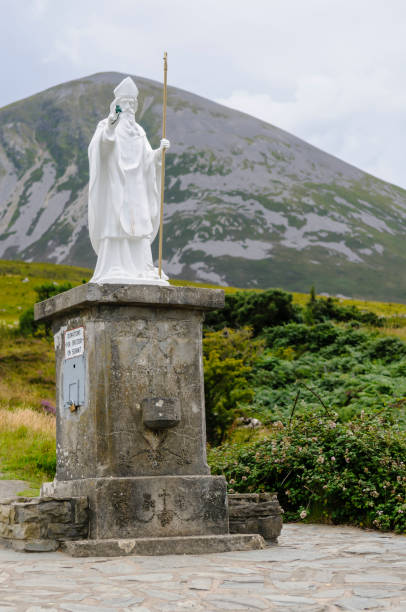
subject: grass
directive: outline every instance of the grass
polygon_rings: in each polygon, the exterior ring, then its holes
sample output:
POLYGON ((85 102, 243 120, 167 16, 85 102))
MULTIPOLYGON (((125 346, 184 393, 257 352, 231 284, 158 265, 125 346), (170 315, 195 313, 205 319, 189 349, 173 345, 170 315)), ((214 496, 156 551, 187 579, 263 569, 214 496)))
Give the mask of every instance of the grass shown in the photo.
MULTIPOLYGON (((86 268, 47 263, 34 263, 0 260, 0 293, 2 297, 0 307, 0 320, 10 325, 15 325, 21 313, 27 308, 33 304, 36 298, 35 287, 46 282, 53 281, 57 283, 70 282, 75 286, 89 280, 93 271, 86 268)), ((341 299, 342 304, 354 305, 363 310, 369 310, 381 316, 390 317, 406 318, 406 304, 350 299, 341 299)), ((237 287, 222 287, 213 284, 179 280, 171 280, 171 286, 187 286, 207 288, 222 289, 229 294, 244 290, 237 287)), ((294 303, 304 305, 308 300, 308 293, 292 292, 294 303)))
POLYGON ((55 404, 55 370, 53 345, 49 340, 42 338, 21 338, 3 325, 0 329, 0 457, 1 471, 7 479, 21 479, 27 481, 30 488, 23 492, 26 495, 36 495, 42 482, 53 479, 55 467, 55 418, 43 412, 41 406, 41 400, 47 400, 55 404))
POLYGON ((0 261, 0 293, 2 297, 0 307, 0 457, 1 469, 4 478, 25 480, 29 487, 23 494, 28 495, 37 495, 40 484, 53 478, 55 466, 55 418, 41 412, 41 400, 47 400, 55 404, 55 375, 53 342, 43 338, 24 338, 16 335, 14 329, 17 325, 20 314, 34 302, 36 297, 34 287, 48 281, 61 282, 67 279, 76 284, 89 277, 89 270, 49 264, 31 264, 23 262, 0 261))
POLYGON ((42 482, 53 479, 55 468, 55 418, 49 415, 39 413, 29 408, 19 408, 14 410, 0 409, 0 453, 2 470, 8 479, 21 479, 27 481, 30 486, 29 490, 36 493, 42 482))
POLYGON ((10 331, 3 327, 0 331, 0 409, 10 410, 28 407, 41 410, 41 400, 48 400, 54 403, 55 399, 55 373, 53 344, 49 340, 42 338, 25 338, 16 336, 10 331))
POLYGON ((60 283, 69 281, 74 285, 80 284, 84 280, 88 280, 91 275, 91 271, 85 268, 76 268, 72 266, 58 265, 46 263, 32 263, 0 260, 0 293, 1 297, 0 310, 0 321, 8 325, 15 326, 21 313, 36 301, 35 287, 49 281, 60 283))

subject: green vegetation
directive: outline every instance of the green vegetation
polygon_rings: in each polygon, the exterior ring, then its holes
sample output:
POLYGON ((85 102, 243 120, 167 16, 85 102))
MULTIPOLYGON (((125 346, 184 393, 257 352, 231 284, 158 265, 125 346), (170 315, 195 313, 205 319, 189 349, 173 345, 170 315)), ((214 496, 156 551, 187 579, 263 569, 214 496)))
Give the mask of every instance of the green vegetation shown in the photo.
POLYGON ((50 415, 41 414, 29 409, 18 409, 11 412, 0 409, 0 453, 2 470, 6 473, 8 478, 24 479, 29 482, 32 489, 36 492, 43 481, 53 480, 56 465, 55 430, 55 418, 50 415))
MULTIPOLYGON (((25 310, 19 318, 19 331, 22 336, 36 336, 49 335, 51 331, 50 323, 39 323, 34 320, 34 307, 32 306, 25 310)), ((34 288, 34 290, 37 295, 36 302, 40 302, 72 288, 72 284, 68 282, 60 284, 47 282, 34 288)))
POLYGON ((210 176, 226 176, 232 172, 232 159, 228 157, 221 158, 214 154, 212 150, 197 151, 190 148, 190 152, 184 152, 175 156, 174 154, 168 154, 168 173, 173 177, 181 176, 187 173, 193 173, 204 174, 210 176))
POLYGON ((41 482, 53 479, 55 468, 55 419, 52 415, 52 408, 55 404, 55 375, 53 342, 33 321, 33 303, 89 279, 90 270, 51 264, 0 261, 0 289, 2 296, 0 312, 0 453, 1 471, 9 478, 19 478, 27 481, 36 493, 41 482))
POLYGON ((228 428, 232 425, 238 408, 241 402, 247 403, 252 401, 254 397, 254 390, 250 387, 248 379, 252 372, 252 367, 262 348, 262 340, 252 340, 250 331, 247 327, 236 331, 225 329, 221 332, 207 332, 203 340, 205 384, 206 422, 208 440, 213 443, 222 441, 228 428))
POLYGON ((397 338, 385 335, 386 320, 375 313, 362 311, 353 304, 343 306, 336 300, 317 299, 313 289, 305 307, 293 304, 292 296, 276 290, 261 293, 241 292, 226 296, 226 308, 207 317, 207 323, 214 331, 206 332, 204 343, 205 358, 206 406, 209 441, 222 445, 210 449, 209 460, 213 473, 225 474, 231 490, 243 492, 276 490, 289 520, 305 520, 352 524, 404 532, 406 527, 406 377, 406 344, 397 338), (248 427, 255 419, 260 421, 260 428, 248 427), (239 328, 243 322, 251 327, 239 328), (237 329, 222 328, 226 325, 237 329))
MULTIPOLYGON (((207 316, 203 343, 209 460, 213 473, 225 474, 231 491, 276 490, 288 519, 352 524, 405 532, 406 503, 405 497, 406 415, 406 345, 402 340, 406 331, 406 306, 317 297, 313 288, 310 295, 287 293, 281 290, 249 291, 226 288, 226 308, 207 316)), ((43 299, 86 280, 91 272, 87 270, 49 264, 30 264, 19 262, 0 262, 0 286, 4 295, 0 339, 0 451, 1 471, 9 477, 24 478, 35 488, 44 480, 52 479, 55 467, 55 420, 52 413, 55 402, 54 353, 51 339, 40 330, 24 326, 24 312, 38 299, 43 299), (20 316, 21 330, 16 326, 20 316)), ((213 286, 174 280, 175 285, 213 286)))
POLYGON ((293 323, 265 330, 263 335, 267 347, 258 361, 251 382, 256 391, 254 401, 248 410, 266 423, 287 419, 298 394, 296 409, 298 413, 318 409, 321 401, 331 409, 338 412, 340 420, 348 420, 363 411, 376 412, 385 407, 387 412, 396 416, 400 424, 406 425, 406 344, 395 338, 379 336, 377 331, 360 330, 352 325, 341 327, 329 322, 310 325, 293 323))
POLYGON ((55 376, 53 343, 49 339, 41 338, 23 337, 3 324, 0 328, 0 453, 1 471, 9 478, 19 478, 28 481, 35 490, 42 482, 53 478, 55 467, 55 417, 44 411, 44 407, 51 406, 55 403, 55 376))
POLYGON ((27 204, 29 200, 30 192, 32 185, 36 182, 40 182, 43 176, 43 168, 39 167, 31 172, 30 176, 24 184, 23 190, 19 198, 17 206, 12 216, 8 225, 7 230, 11 228, 20 215, 21 211, 21 208, 27 204))
POLYGON ((15 261, 8 261, 0 260, 0 293, 2 297, 0 311, 0 322, 9 325, 16 326, 22 312, 33 305, 37 298, 35 287, 48 282, 56 283, 55 287, 69 281, 73 286, 81 284, 83 280, 87 281, 91 275, 91 271, 85 268, 45 263, 30 263, 15 261))
POLYGON ((257 336, 264 327, 282 324, 292 321, 297 321, 301 320, 300 308, 293 304, 293 296, 281 290, 277 289, 259 292, 237 291, 235 294, 227 295, 224 309, 211 313, 207 313, 205 321, 208 328, 221 329, 225 327, 230 327, 234 328, 246 325, 250 325, 257 336))

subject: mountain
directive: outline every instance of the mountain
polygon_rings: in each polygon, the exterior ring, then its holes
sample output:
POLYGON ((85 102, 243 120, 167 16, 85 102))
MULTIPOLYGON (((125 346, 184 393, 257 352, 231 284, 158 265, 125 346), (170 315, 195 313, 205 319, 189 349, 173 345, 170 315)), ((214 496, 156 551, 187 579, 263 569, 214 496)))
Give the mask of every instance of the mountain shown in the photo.
MULTIPOLYGON (((246 287, 278 287, 306 292, 313 283, 317 290, 333 294, 399 301, 406 301, 404 236, 406 232, 406 191, 373 177, 350 165, 269 124, 174 87, 169 87, 167 133, 172 145, 167 157, 164 240, 164 268, 171 277, 246 287)), ((51 88, 43 92, 0 109, 0 258, 45 261, 91 267, 96 263, 87 232, 87 194, 88 172, 87 147, 98 121, 108 114, 113 89, 125 75, 117 73, 101 73, 51 88)), ((137 120, 145 129, 153 147, 158 147, 161 132, 162 87, 159 83, 135 76, 140 92, 137 120)))

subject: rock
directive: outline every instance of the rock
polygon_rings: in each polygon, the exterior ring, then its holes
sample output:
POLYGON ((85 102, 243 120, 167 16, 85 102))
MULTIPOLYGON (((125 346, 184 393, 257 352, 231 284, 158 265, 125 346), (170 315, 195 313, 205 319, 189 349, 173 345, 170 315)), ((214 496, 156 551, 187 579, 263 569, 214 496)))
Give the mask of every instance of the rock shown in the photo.
POLYGON ((267 541, 276 541, 281 532, 283 523, 282 518, 282 510, 280 506, 275 493, 262 493, 258 494, 228 494, 229 514, 229 523, 230 533, 260 533, 267 541))
POLYGON ((55 540, 49 539, 36 539, 20 540, 12 539, 12 547, 14 551, 23 552, 52 552, 58 550, 60 543, 55 540))
POLYGON ((55 499, 44 497, 46 498, 13 498, 2 501, 0 516, 0 537, 3 545, 10 547, 17 551, 36 552, 46 552, 58 550, 60 540, 78 539, 87 537, 88 531, 88 503, 87 498, 55 499))
POLYGON ((263 426, 261 425, 263 425, 261 421, 253 417, 241 417, 236 420, 238 425, 247 428, 258 428, 263 426))

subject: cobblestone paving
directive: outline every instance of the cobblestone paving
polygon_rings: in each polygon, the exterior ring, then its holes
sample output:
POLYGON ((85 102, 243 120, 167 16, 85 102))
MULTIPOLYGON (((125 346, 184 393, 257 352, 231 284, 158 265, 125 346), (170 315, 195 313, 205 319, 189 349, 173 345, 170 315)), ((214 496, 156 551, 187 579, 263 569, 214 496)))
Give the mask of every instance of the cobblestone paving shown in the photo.
POLYGON ((0 612, 39 612, 43 610, 81 612, 134 611, 143 612, 256 611, 261 610, 296 611, 388 610, 406 612, 406 537, 359 530, 355 528, 289 524, 284 526, 279 545, 260 551, 188 556, 73 559, 61 553, 26 554, 0 549, 0 612))

